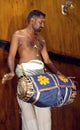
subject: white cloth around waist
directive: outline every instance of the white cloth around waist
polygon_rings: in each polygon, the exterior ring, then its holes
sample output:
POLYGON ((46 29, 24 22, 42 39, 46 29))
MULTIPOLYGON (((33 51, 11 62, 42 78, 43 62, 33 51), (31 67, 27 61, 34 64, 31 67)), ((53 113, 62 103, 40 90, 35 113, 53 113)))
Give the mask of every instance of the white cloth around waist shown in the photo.
POLYGON ((37 74, 44 73, 44 63, 40 60, 30 60, 29 62, 18 64, 16 68, 16 73, 18 77, 22 76, 23 74, 23 72, 21 66, 23 67, 25 74, 25 75, 29 76, 27 75, 33 75, 37 74))
POLYGON ((44 63, 42 61, 38 60, 32 60, 26 63, 22 63, 24 70, 30 70, 43 69, 44 67, 44 63))

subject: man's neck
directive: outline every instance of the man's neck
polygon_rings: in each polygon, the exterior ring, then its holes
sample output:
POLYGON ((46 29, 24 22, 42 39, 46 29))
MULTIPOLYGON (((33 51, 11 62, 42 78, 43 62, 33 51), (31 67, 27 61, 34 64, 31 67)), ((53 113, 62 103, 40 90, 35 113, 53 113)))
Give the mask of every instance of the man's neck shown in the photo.
POLYGON ((37 34, 32 28, 33 27, 28 26, 26 29, 27 35, 28 33, 30 37, 34 38, 38 35, 37 34))
POLYGON ((35 35, 36 33, 32 27, 33 26, 28 25, 28 27, 26 29, 27 32, 32 35, 35 35))

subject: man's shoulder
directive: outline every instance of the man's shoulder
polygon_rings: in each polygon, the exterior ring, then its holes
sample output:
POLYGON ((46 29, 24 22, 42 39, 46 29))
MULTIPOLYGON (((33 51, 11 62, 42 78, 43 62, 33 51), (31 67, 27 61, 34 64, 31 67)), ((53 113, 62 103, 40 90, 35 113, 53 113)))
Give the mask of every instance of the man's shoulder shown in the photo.
POLYGON ((24 35, 24 30, 26 29, 20 29, 22 30, 18 30, 14 32, 13 36, 22 37, 24 37, 23 33, 24 35))

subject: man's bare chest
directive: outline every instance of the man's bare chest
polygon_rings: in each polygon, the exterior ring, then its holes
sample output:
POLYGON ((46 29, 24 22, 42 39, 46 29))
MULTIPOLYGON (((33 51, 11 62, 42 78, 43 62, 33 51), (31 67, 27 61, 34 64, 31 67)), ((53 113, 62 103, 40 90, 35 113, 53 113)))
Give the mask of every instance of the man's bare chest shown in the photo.
POLYGON ((43 46, 40 40, 36 39, 27 39, 22 38, 20 39, 19 40, 19 41, 18 45, 23 48, 23 47, 29 49, 27 48, 31 49, 34 49, 35 48, 39 50, 40 52, 42 50, 43 46))

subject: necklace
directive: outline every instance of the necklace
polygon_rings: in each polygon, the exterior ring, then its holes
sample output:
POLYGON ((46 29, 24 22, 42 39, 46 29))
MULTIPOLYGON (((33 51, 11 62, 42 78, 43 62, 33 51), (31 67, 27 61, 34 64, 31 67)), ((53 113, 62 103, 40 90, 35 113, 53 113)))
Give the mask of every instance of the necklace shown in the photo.
POLYGON ((38 56, 39 56, 38 52, 38 48, 36 44, 34 44, 33 48, 36 49, 37 54, 35 55, 38 56))
POLYGON ((29 39, 34 39, 32 40, 33 42, 33 48, 36 49, 36 54, 37 52, 36 56, 39 56, 38 50, 38 46, 39 42, 37 38, 37 34, 36 34, 31 37, 31 34, 29 32, 28 35, 29 39))

